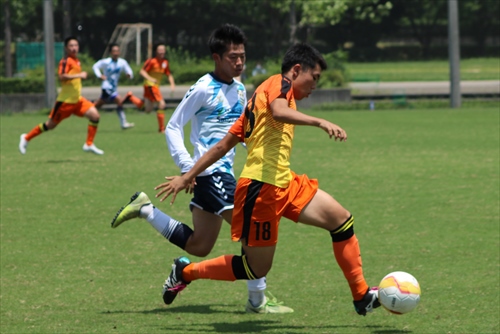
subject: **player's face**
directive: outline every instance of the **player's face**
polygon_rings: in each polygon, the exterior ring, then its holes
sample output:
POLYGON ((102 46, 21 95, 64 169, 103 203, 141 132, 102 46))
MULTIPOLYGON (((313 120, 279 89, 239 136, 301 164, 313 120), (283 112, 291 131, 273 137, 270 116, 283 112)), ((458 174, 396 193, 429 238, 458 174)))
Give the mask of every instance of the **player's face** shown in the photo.
POLYGON ((79 50, 79 44, 77 40, 70 40, 67 44, 65 48, 66 48, 66 52, 68 56, 76 57, 77 54, 79 50))
POLYGON ((110 54, 112 59, 116 60, 117 59, 119 58, 120 52, 120 48, 118 46, 114 46, 111 50, 110 54))
POLYGON ((241 75, 246 60, 245 47, 243 44, 231 44, 221 57, 217 55, 214 55, 216 63, 217 75, 221 76, 221 79, 225 80, 229 82, 235 77, 237 77, 241 75))
POLYGON ((159 45, 156 50, 156 57, 160 59, 163 59, 165 56, 166 51, 165 46, 161 45, 159 45))
POLYGON ((319 64, 315 64, 317 65, 313 68, 305 70, 299 65, 298 66, 296 79, 293 82, 294 96, 296 100, 300 100, 309 96, 316 87, 321 75, 322 70, 319 64))

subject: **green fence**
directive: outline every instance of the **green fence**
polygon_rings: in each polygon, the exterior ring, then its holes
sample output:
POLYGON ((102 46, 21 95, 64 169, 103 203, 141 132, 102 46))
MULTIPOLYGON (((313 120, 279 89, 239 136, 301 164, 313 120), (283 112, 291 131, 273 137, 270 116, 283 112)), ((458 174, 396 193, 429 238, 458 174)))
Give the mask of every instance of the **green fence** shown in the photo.
MULTIPOLYGON (((28 43, 20 42, 16 44, 16 68, 17 72, 21 72, 26 69, 31 69, 35 68, 39 66, 44 66, 45 62, 45 54, 44 43, 38 42, 32 42, 28 43)), ((56 65, 63 56, 64 51, 64 47, 62 42, 54 43, 54 61, 56 65)))

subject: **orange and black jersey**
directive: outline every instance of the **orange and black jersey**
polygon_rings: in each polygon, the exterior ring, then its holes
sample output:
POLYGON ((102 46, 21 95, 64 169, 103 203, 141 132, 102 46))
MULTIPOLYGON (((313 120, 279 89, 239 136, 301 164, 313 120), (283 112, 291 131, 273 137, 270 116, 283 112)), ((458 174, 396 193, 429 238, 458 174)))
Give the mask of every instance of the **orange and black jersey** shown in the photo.
POLYGON ((259 86, 252 97, 248 102, 244 113, 232 127, 229 132, 237 136, 246 144, 248 152, 246 163, 240 177, 261 181, 282 188, 288 187, 292 174, 289 167, 292 144, 294 133, 294 125, 277 121, 273 118, 270 105, 277 98, 287 99, 289 108, 296 109, 291 80, 279 74, 270 77, 259 86))

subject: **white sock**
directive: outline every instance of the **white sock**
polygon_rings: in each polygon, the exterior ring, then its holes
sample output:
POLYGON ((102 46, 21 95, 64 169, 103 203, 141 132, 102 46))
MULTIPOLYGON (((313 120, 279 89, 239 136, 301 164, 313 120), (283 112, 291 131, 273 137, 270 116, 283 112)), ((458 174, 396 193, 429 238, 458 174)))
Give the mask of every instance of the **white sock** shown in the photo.
MULTIPOLYGON (((173 232, 177 226, 181 224, 181 223, 164 213, 155 207, 151 205, 153 209, 149 213, 145 218, 156 230, 166 238, 170 240, 173 232)), ((140 215, 142 217, 149 211, 144 209, 148 206, 144 206, 146 207, 141 208, 140 215)))
POLYGON ((145 205, 140 208, 139 217, 144 219, 148 217, 153 211, 154 207, 150 202, 149 204, 145 205))
POLYGON ((124 107, 117 107, 116 111, 118 115, 120 122, 121 126, 123 127, 127 123, 125 114, 123 108, 124 107))
POLYGON ((247 285, 249 296, 249 300, 251 304, 255 307, 262 305, 265 299, 265 295, 264 292, 266 289, 266 279, 267 278, 263 277, 261 278, 247 281, 247 285))

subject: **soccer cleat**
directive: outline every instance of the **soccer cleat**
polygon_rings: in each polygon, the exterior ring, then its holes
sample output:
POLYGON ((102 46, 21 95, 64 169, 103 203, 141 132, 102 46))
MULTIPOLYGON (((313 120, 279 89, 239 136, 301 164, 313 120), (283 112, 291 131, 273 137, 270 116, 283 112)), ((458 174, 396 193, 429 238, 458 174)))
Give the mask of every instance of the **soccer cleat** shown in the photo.
POLYGON ((103 155, 104 153, 104 151, 100 149, 99 149, 94 145, 96 144, 87 145, 86 142, 83 146, 83 150, 86 152, 91 152, 98 155, 103 155))
POLYGON ((360 315, 366 316, 367 312, 371 312, 376 308, 380 307, 381 305, 378 299, 378 287, 371 287, 373 288, 369 288, 362 299, 358 301, 353 301, 354 307, 357 313, 360 315))
POLYGON ((289 313, 293 313, 294 311, 293 309, 282 305, 284 302, 278 302, 276 298, 269 292, 268 293, 271 297, 270 299, 266 297, 261 305, 255 308, 248 299, 245 309, 246 313, 255 313, 262 314, 269 313, 280 314, 289 313))
POLYGON ((136 192, 131 198, 129 203, 120 209, 116 214, 111 223, 111 227, 115 228, 124 222, 131 219, 139 217, 140 210, 143 206, 151 204, 151 202, 147 195, 143 192, 136 192))
POLYGON ((127 123, 123 124, 122 129, 128 129, 134 127, 135 125, 134 123, 130 123, 126 122, 127 123))
POLYGON ((25 154, 27 148, 28 142, 25 138, 26 134, 22 134, 20 137, 19 148, 19 150, 21 154, 25 154))
POLYGON ((189 283, 182 281, 182 271, 187 265, 191 263, 189 259, 185 256, 181 256, 181 257, 174 259, 174 263, 172 265, 172 270, 168 277, 163 286, 163 299, 165 304, 170 305, 173 301, 179 292, 181 292, 189 283))

